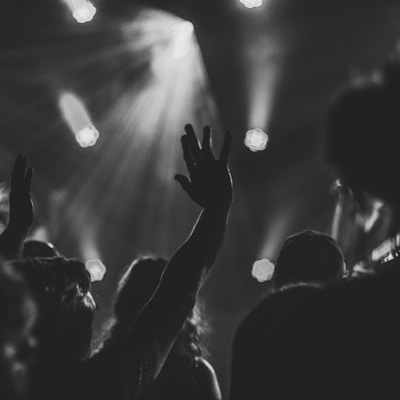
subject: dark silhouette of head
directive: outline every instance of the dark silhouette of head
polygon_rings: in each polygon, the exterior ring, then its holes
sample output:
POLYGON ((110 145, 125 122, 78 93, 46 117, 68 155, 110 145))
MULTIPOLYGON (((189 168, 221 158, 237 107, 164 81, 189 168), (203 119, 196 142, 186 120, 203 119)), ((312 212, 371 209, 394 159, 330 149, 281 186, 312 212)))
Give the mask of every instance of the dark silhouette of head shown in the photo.
POLYGON ((399 204, 400 198, 400 193, 397 176, 398 164, 398 139, 400 135, 400 114, 398 110, 400 99, 400 64, 398 58, 392 60, 383 68, 365 79, 353 83, 343 90, 333 103, 328 114, 327 123, 326 148, 328 161, 337 169, 342 181, 352 189, 356 196, 365 193, 375 196, 395 205, 399 204))
POLYGON ((323 283, 341 277, 344 271, 344 258, 341 250, 334 239, 329 235, 319 232, 311 230, 306 230, 290 236, 286 239, 279 254, 277 262, 275 276, 274 276, 277 287, 280 287, 291 284, 318 282, 323 283))
POLYGON ((60 256, 60 253, 56 249, 52 243, 44 241, 34 240, 28 240, 24 242, 23 251, 23 257, 53 257, 60 256))
POLYGON ((83 359, 88 355, 92 332, 92 326, 95 310, 95 304, 90 293, 90 275, 83 263, 78 260, 61 257, 51 258, 25 258, 12 262, 16 269, 24 278, 39 308, 39 317, 35 331, 40 348, 41 353, 44 357, 54 358, 65 357, 77 359, 83 359))

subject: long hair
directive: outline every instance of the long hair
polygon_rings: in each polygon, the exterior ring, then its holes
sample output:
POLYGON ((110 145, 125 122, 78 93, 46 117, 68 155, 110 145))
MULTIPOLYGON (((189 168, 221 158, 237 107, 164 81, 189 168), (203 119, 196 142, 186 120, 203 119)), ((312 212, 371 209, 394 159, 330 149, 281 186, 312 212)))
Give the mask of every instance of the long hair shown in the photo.
MULTIPOLYGON (((104 341, 104 345, 108 345, 121 338, 129 326, 134 320, 152 296, 157 288, 167 263, 166 259, 147 256, 134 260, 123 274, 119 282, 114 302, 114 318, 106 334, 109 338, 104 341)), ((171 352, 171 354, 188 357, 194 359, 201 356, 204 352, 201 347, 200 343, 200 339, 205 330, 205 324, 201 317, 200 307, 197 304, 186 320, 171 352)))

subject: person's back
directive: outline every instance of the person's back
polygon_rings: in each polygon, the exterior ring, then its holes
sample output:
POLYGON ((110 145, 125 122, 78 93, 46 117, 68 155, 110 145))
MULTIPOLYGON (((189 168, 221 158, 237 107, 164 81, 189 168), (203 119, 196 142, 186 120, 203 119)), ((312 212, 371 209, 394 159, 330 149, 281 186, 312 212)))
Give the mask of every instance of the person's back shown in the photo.
POLYGON ((374 276, 368 276, 338 283, 315 293, 307 299, 298 307, 290 312, 275 331, 270 357, 275 360, 273 372, 269 377, 273 382, 278 381, 280 386, 274 387, 273 398, 296 399, 300 397, 315 398, 350 399, 358 398, 375 399, 395 399, 400 395, 400 386, 397 378, 400 372, 400 319, 397 314, 400 295, 398 284, 400 277, 400 266, 397 260, 388 266, 388 270, 374 276))
POLYGON ((274 277, 278 292, 266 297, 249 313, 241 323, 236 333, 233 348, 230 397, 231 400, 251 398, 255 399, 271 386, 279 384, 277 380, 271 381, 268 377, 274 365, 270 355, 270 350, 274 345, 274 333, 285 317, 298 307, 301 303, 318 289, 321 284, 337 279, 342 276, 344 269, 344 261, 342 252, 333 238, 329 235, 311 230, 307 230, 288 237, 285 241, 279 254, 274 277))
POLYGON ((272 385, 278 384, 276 380, 272 382, 269 378, 271 372, 274 368, 274 362, 269 354, 270 350, 274 345, 274 332, 288 313, 295 309, 312 294, 320 289, 317 285, 303 284, 289 286, 263 299, 241 322, 236 332, 233 347, 231 377, 230 400, 256 399, 264 393, 268 393, 272 385))

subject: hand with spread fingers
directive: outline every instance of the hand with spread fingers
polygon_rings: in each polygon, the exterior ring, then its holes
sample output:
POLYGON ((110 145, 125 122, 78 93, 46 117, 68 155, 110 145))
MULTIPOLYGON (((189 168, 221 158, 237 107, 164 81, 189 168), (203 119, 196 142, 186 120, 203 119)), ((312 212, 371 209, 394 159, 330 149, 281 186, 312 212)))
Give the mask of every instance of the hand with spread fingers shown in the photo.
POLYGON ((31 181, 33 172, 31 167, 27 167, 27 161, 25 157, 21 155, 19 155, 16 160, 12 173, 11 180, 11 189, 9 198, 10 208, 10 212, 9 225, 27 231, 33 222, 33 204, 31 198, 31 181))
POLYGON ((175 178, 181 185, 183 189, 193 201, 203 208, 223 206, 229 206, 232 201, 232 181, 229 169, 227 164, 229 156, 231 141, 231 135, 228 131, 225 136, 219 159, 215 158, 212 151, 211 138, 211 128, 206 126, 203 130, 203 138, 201 146, 192 125, 186 125, 185 129, 186 133, 181 139, 183 155, 189 175, 189 178, 183 175, 176 175, 175 178))

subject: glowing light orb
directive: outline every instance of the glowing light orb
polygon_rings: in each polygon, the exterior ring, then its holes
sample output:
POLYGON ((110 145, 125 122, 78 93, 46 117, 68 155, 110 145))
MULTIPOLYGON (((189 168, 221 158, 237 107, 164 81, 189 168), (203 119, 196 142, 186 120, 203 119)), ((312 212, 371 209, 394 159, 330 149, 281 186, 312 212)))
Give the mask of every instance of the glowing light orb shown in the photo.
POLYGON ((70 0, 69 5, 71 9, 73 18, 79 23, 86 23, 92 21, 97 11, 96 7, 88 0, 70 0))
POLYGON ((106 268, 102 261, 98 259, 90 259, 86 261, 85 266, 89 273, 91 278, 91 282, 100 281, 102 280, 106 272, 106 268))
POLYGON ((259 282, 263 282, 271 280, 273 276, 275 268, 275 266, 270 260, 266 259, 262 259, 257 261, 253 264, 252 272, 251 273, 254 278, 259 282))
POLYGON ((59 101, 59 107, 65 121, 70 128, 80 146, 83 147, 87 147, 95 145, 99 137, 99 133, 95 127, 85 106, 81 99, 73 93, 66 92, 61 94, 59 101))
POLYGON ((247 8, 256 8, 262 6, 263 2, 263 0, 238 0, 247 8))
POLYGON ((252 152, 262 151, 266 149, 267 145, 269 139, 267 134, 262 130, 258 128, 256 129, 252 129, 248 131, 247 131, 244 143, 252 152))
POLYGON ((194 31, 194 28, 192 23, 188 21, 181 21, 183 22, 178 22, 172 25, 171 30, 172 28, 173 46, 173 57, 177 59, 183 58, 185 56, 190 53, 192 36, 194 31))
POLYGON ((76 139, 80 146, 85 148, 86 147, 94 146, 96 143, 99 137, 99 133, 97 129, 92 125, 88 125, 83 128, 76 133, 76 139))

